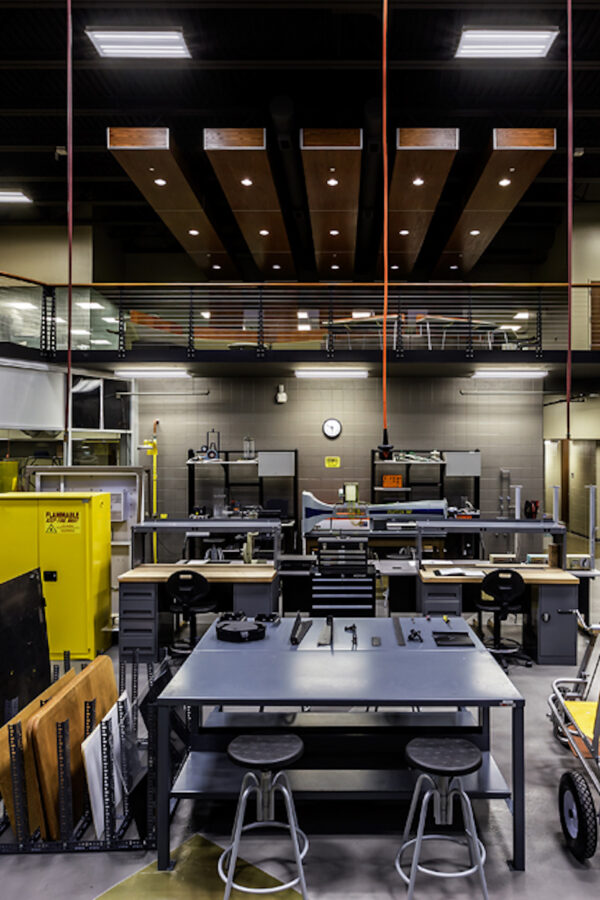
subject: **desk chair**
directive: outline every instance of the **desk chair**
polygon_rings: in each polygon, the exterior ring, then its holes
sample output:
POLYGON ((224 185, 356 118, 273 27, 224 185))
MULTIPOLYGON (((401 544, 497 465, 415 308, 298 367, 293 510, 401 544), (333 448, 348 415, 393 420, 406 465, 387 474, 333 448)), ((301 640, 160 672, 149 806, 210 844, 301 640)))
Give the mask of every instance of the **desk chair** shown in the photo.
POLYGON ((485 646, 495 657, 506 671, 510 661, 530 667, 533 661, 522 651, 522 646, 518 641, 501 636, 501 622, 507 619, 508 614, 523 613, 523 595, 526 587, 523 579, 517 571, 510 569, 497 569, 487 574, 481 584, 481 598, 476 602, 480 632, 483 637, 482 613, 489 612, 493 613, 493 638, 484 641, 485 646))
POLYGON ((192 570, 181 569, 175 572, 169 577, 166 583, 166 592, 170 602, 170 611, 178 616, 182 616, 184 622, 189 622, 190 635, 189 642, 177 642, 172 649, 177 653, 190 654, 197 642, 196 617, 198 613, 212 612, 216 607, 216 603, 207 599, 210 592, 210 584, 204 576, 192 570))

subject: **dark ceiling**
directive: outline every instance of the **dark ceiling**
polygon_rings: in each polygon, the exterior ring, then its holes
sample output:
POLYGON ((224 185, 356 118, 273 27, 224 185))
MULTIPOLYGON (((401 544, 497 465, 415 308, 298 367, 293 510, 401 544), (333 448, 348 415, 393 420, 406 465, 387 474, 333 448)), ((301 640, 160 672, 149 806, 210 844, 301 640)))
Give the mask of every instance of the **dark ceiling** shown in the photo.
MULTIPOLYGON (((373 138, 376 178, 367 179, 364 159, 355 278, 373 279, 380 236, 380 155, 377 143, 380 86, 381 10, 380 0, 321 0, 312 3, 293 0, 169 0, 74 0, 75 224, 90 224, 106 233, 123 253, 183 253, 181 248, 105 147, 107 126, 167 126, 199 176, 209 216, 233 257, 245 255, 244 243, 202 149, 202 129, 211 126, 267 126, 271 164, 285 216, 291 219, 293 206, 280 157, 281 111, 288 115, 296 138, 298 127, 363 127, 373 138), (193 59, 180 61, 100 59, 83 32, 87 25, 181 25, 193 59), (375 211, 366 225, 366 209, 375 211)), ((480 167, 493 127, 555 127, 559 147, 486 251, 474 275, 490 266, 512 272, 516 264, 543 267, 564 221, 566 194, 566 2, 474 2, 463 0, 390 0, 389 147, 395 126, 451 126, 460 128, 460 148, 413 276, 427 279, 462 207, 474 171, 480 167), (457 61, 452 57, 462 25, 555 25, 561 32, 546 60, 457 61)), ((54 151, 66 143, 65 0, 0 0, 0 95, 0 187, 20 187, 36 201, 32 207, 0 207, 0 224, 59 224, 65 221, 66 161, 54 151)), ((600 201, 600 176, 596 173, 600 144, 600 1, 574 0, 574 43, 575 145, 586 152, 574 161, 576 202, 600 201)), ((311 276, 310 258, 297 274, 305 279, 311 276)), ((300 239, 290 224, 291 241, 300 239)), ((299 258, 303 248, 292 247, 299 258)))

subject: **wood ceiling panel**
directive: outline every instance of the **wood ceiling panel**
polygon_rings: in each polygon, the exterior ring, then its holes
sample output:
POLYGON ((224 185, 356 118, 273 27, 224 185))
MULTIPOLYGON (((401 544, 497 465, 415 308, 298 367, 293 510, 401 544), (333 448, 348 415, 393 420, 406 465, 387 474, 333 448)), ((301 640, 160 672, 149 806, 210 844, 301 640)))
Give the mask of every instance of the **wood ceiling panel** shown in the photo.
POLYGON ((435 271, 436 278, 449 278, 454 271, 460 274, 466 273, 472 269, 537 176, 556 147, 556 133, 554 129, 494 129, 491 147, 485 166, 446 245, 435 271))
POLYGON ((241 128, 219 129, 204 129, 204 148, 248 246, 258 266, 266 277, 278 279, 282 271, 294 273, 294 267, 285 225, 266 150, 266 130, 261 128, 241 128), (276 262, 271 259, 274 253, 278 256, 276 262), (261 235, 260 231, 268 231, 268 235, 261 235))
POLYGON ((403 277, 409 274, 417 259, 458 149, 459 139, 458 129, 440 128, 398 128, 396 134, 396 153, 390 186, 389 203, 389 237, 390 259, 394 254, 394 277, 403 277), (408 234, 400 234, 406 230, 408 234))
POLYGON ((321 277, 334 280, 340 277, 351 278, 355 252, 361 165, 362 129, 301 129, 300 142, 318 271, 321 277), (331 230, 338 230, 340 235, 330 235, 331 230), (338 184, 328 184, 332 179, 338 184), (340 265, 340 270, 331 267, 340 265))
POLYGON ((111 153, 181 245, 209 279, 236 278, 238 273, 181 168, 176 149, 172 145, 168 129, 150 128, 108 128, 107 133, 107 145, 111 153), (155 179, 164 180, 165 184, 156 185, 155 179))

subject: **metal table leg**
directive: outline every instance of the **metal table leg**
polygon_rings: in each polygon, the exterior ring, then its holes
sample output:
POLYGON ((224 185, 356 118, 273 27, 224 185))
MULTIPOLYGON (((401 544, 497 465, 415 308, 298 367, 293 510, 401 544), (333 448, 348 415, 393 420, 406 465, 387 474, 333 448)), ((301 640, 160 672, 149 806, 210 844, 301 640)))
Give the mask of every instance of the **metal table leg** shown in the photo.
POLYGON ((170 707, 162 705, 158 706, 157 728, 157 834, 158 870, 165 870, 171 868, 170 851, 170 795, 171 781, 169 743, 170 719, 170 707))
POLYGON ((512 778, 513 828, 513 853, 512 868, 519 871, 525 871, 525 773, 524 750, 524 704, 520 703, 513 706, 512 715, 512 778))

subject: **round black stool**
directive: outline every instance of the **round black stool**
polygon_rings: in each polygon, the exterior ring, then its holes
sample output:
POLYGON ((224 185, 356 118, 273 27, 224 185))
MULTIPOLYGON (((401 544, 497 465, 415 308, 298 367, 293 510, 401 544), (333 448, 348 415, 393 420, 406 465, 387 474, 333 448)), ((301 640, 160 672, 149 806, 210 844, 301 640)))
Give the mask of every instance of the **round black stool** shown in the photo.
POLYGON ((488 900, 487 886, 483 868, 486 856, 485 849, 477 834, 471 803, 462 785, 461 777, 476 771, 482 766, 481 750, 469 741, 462 739, 439 739, 417 738, 408 743, 405 751, 408 764, 421 770, 412 797, 401 846, 395 861, 397 871, 408 887, 408 900, 413 898, 417 872, 443 878, 456 878, 478 873, 484 898, 488 900), (469 848, 470 866, 454 872, 444 872, 419 865, 422 843, 426 840, 449 841, 469 848), (429 805, 432 798, 435 823, 439 825, 451 825, 453 821, 453 802, 455 797, 459 798, 464 822, 466 841, 448 834, 425 834, 425 824, 429 805), (416 838, 409 839, 418 802, 424 785, 427 789, 422 800, 416 838), (402 856, 409 847, 414 847, 409 876, 402 870, 402 856))
POLYGON ((218 862, 218 873, 225 885, 224 900, 228 900, 233 888, 242 892, 254 894, 271 894, 291 888, 299 884, 303 899, 308 900, 302 861, 307 853, 309 845, 307 837, 299 827, 289 781, 284 769, 298 760, 304 752, 303 742, 298 736, 291 734, 273 734, 269 735, 240 735, 229 744, 228 755, 233 762, 248 769, 243 779, 230 842, 221 855, 218 862), (234 882, 235 868, 243 832, 269 827, 285 829, 290 833, 298 874, 295 878, 280 886, 259 889, 246 887, 234 882), (257 820, 244 826, 244 818, 248 800, 252 793, 256 793, 257 809, 257 820), (274 803, 276 791, 281 791, 285 805, 287 822, 275 821, 274 803))
POLYGON ((190 634, 189 643, 177 642, 171 648, 173 652, 186 655, 191 653, 197 642, 196 615, 201 613, 212 612, 216 607, 216 602, 209 599, 210 585, 206 578, 201 574, 193 570, 181 569, 170 574, 165 586, 166 593, 170 601, 170 611, 178 616, 182 615, 184 621, 189 623, 190 634))

